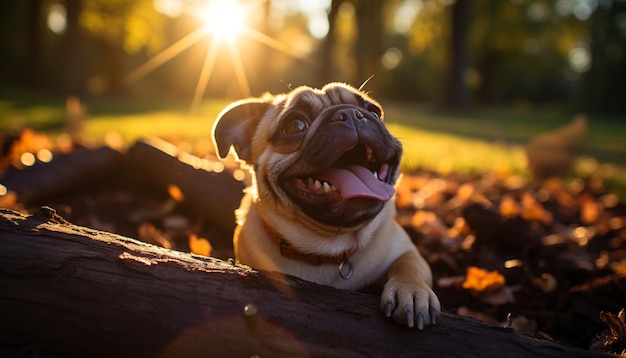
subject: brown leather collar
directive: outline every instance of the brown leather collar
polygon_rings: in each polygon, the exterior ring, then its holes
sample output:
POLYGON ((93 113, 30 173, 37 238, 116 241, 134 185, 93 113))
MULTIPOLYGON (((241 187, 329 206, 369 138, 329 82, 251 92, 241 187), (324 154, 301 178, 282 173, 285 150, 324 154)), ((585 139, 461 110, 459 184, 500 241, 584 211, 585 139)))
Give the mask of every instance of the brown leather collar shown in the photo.
POLYGON ((316 266, 328 263, 339 265, 341 265, 346 262, 348 257, 352 256, 357 250, 356 248, 335 256, 331 256, 311 254, 302 253, 290 245, 288 241, 278 236, 276 232, 271 229, 265 222, 263 222, 264 228, 271 241, 278 245, 281 255, 286 258, 305 262, 316 266))

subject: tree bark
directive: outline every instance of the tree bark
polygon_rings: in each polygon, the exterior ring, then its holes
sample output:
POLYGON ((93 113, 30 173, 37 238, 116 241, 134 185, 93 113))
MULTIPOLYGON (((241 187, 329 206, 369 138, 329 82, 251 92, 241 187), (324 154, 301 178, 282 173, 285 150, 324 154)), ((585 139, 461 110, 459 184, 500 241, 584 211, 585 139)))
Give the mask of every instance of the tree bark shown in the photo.
POLYGON ((232 233, 236 225, 234 211, 239 205, 245 185, 226 172, 216 173, 194 165, 203 161, 190 154, 181 152, 173 145, 157 138, 146 138, 137 142, 124 154, 106 146, 95 149, 82 148, 67 154, 57 156, 50 163, 40 163, 24 169, 8 171, 0 180, 0 184, 17 194, 20 203, 30 206, 36 206, 47 203, 52 199, 96 187, 127 183, 132 183, 136 189, 152 189, 167 194, 168 187, 176 186, 182 193, 181 204, 200 213, 231 242, 232 233))
POLYGON ((26 205, 36 205, 51 199, 89 187, 93 187, 95 182, 113 180, 123 171, 123 154, 109 147, 104 146, 96 149, 81 148, 67 154, 61 154, 57 156, 49 163, 38 163, 31 167, 9 170, 0 179, 0 184, 17 194, 20 202, 26 205))
POLYGON ((71 225, 47 207, 28 217, 6 209, 0 209, 0 356, 83 356, 98 357, 175 356, 179 357, 208 356, 248 357, 257 354, 263 356, 322 356, 326 357, 365 356, 492 356, 599 357, 600 353, 580 350, 515 334, 511 330, 487 325, 475 320, 444 313, 437 324, 420 331, 400 326, 385 318, 378 308, 378 297, 321 286, 275 273, 257 272, 249 268, 218 260, 168 250, 112 234, 71 225))
POLYGON ((448 84, 444 98, 447 106, 455 108, 466 108, 469 104, 469 95, 467 86, 465 82, 465 74, 468 64, 468 42, 467 37, 470 21, 470 12, 472 8, 472 0, 456 1, 451 7, 452 17, 452 27, 450 66, 448 84))
POLYGON ((42 84, 43 71, 42 67, 43 59, 43 26, 44 22, 43 9, 43 0, 28 0, 28 11, 26 33, 26 39, 25 43, 26 49, 26 68, 23 69, 24 78, 27 84, 32 87, 37 88, 42 84))
POLYGON ((323 83, 319 85, 336 81, 335 68, 333 59, 333 55, 336 44, 336 20, 340 5, 344 2, 341 0, 332 0, 328 15, 329 30, 321 45, 320 54, 320 58, 321 66, 319 67, 320 77, 323 83))
POLYGON ((80 25, 80 17, 83 7, 82 0, 66 0, 65 4, 66 8, 66 21, 67 25, 63 39, 63 44, 59 68, 60 68, 58 82, 61 90, 64 94, 77 96, 84 94, 85 90, 86 71, 84 53, 84 36, 83 31, 80 25))
MULTIPOLYGON (((357 79, 353 82, 355 86, 360 86, 372 76, 377 76, 380 72, 379 60, 383 52, 382 41, 383 28, 382 23, 383 19, 383 2, 378 0, 363 0, 356 3, 357 22, 358 34, 356 44, 357 79)), ((371 92, 375 92, 377 85, 377 81, 373 81, 367 83, 367 90, 371 92)))

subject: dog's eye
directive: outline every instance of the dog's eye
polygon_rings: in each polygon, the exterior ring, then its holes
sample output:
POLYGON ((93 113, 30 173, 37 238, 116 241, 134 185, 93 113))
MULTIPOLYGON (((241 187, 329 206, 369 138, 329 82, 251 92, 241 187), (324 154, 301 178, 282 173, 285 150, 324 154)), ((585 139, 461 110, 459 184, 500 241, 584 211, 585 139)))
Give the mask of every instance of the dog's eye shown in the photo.
POLYGON ((364 106, 366 110, 373 114, 379 119, 380 119, 381 115, 381 111, 379 107, 371 102, 365 101, 364 106))
POLYGON ((309 128, 309 124, 300 116, 292 116, 286 120, 282 125, 282 133, 286 135, 290 135, 297 134, 304 131, 309 128))

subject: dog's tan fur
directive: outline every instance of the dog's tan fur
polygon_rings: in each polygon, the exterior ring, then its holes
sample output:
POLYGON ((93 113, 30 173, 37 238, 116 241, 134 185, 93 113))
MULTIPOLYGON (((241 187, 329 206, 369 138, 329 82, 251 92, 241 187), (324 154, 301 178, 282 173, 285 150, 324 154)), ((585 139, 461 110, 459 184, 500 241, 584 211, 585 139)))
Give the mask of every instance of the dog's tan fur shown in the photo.
POLYGON ((239 224, 234 235, 235 256, 238 261, 257 269, 282 272, 314 282, 344 289, 357 290, 380 280, 386 281, 381 298, 381 308, 385 314, 399 323, 422 328, 425 324, 434 323, 440 311, 439 301, 430 287, 432 281, 430 268, 399 224, 395 220, 395 202, 389 199, 374 217, 360 224, 348 227, 324 224, 305 214, 281 187, 278 180, 281 174, 296 164, 300 150, 308 145, 313 133, 323 124, 321 120, 311 122, 307 135, 298 143, 272 142, 272 137, 278 128, 279 120, 287 111, 305 103, 309 111, 319 116, 324 110, 339 105, 350 105, 362 108, 364 100, 380 109, 380 118, 384 117, 380 105, 364 93, 344 84, 332 83, 319 90, 302 86, 287 94, 252 99, 236 102, 221 113, 214 128, 214 140, 220 156, 225 156, 231 146, 253 173, 253 184, 248 188, 236 215, 239 224), (336 256, 346 252, 353 252, 349 259, 353 272, 353 276, 346 280, 339 275, 337 265, 325 264, 317 266, 282 256, 275 243, 269 237, 266 226, 288 242, 290 246, 305 254, 336 256))

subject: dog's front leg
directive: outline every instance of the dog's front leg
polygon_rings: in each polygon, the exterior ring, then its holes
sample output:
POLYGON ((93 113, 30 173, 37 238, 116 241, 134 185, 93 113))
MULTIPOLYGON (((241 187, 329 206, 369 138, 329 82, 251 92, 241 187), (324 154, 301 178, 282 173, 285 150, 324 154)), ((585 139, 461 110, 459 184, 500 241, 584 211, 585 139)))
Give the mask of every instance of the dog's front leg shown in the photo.
POLYGON ((409 251, 400 256, 390 268, 388 276, 381 298, 381 309, 388 317, 392 317, 398 323, 412 327, 416 326, 421 330, 426 324, 435 324, 437 316, 440 312, 440 302, 430 286, 432 279, 430 268, 421 255, 416 251, 409 251))

